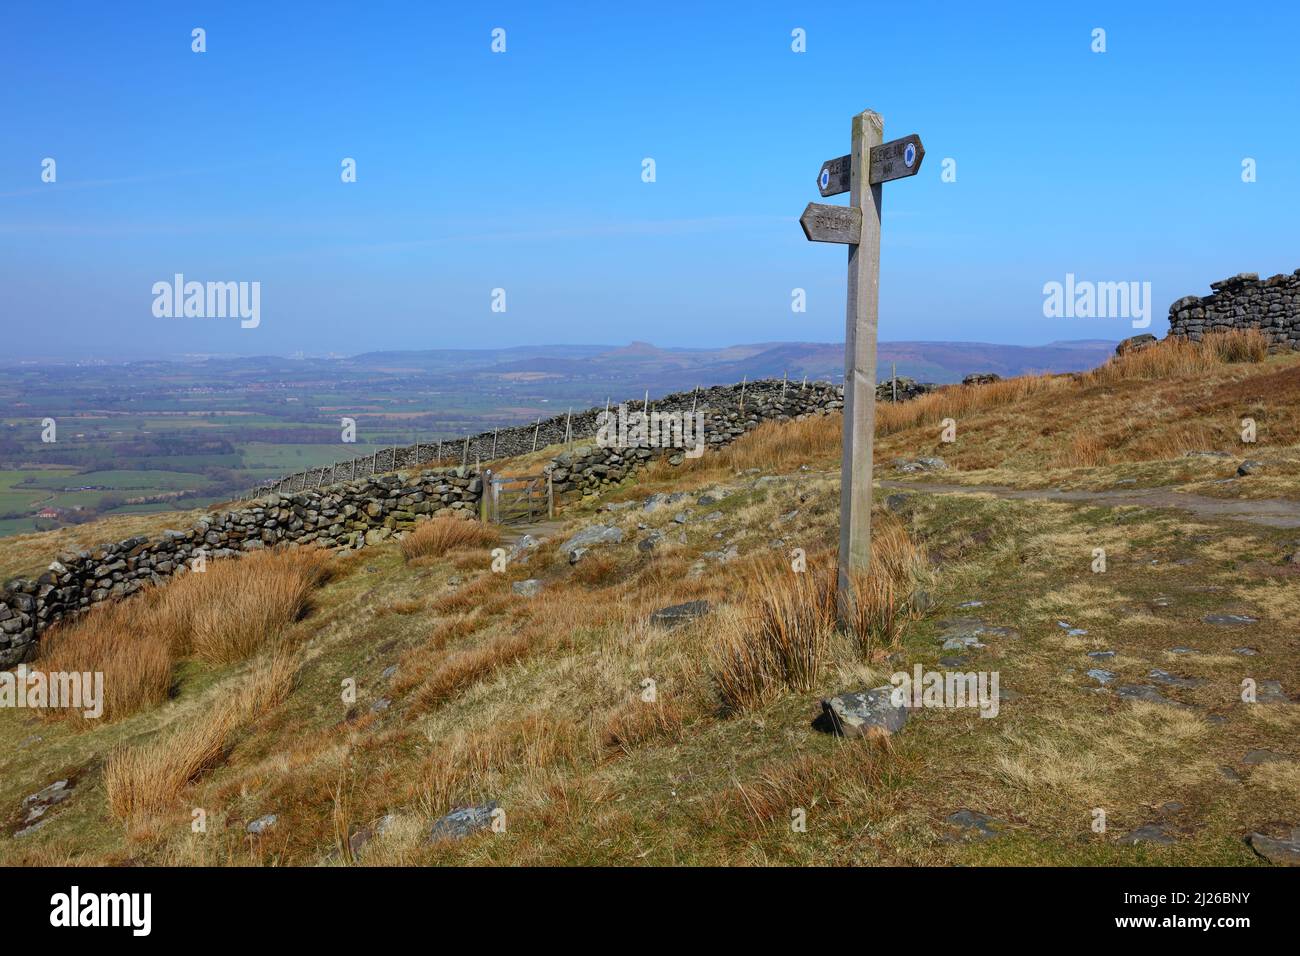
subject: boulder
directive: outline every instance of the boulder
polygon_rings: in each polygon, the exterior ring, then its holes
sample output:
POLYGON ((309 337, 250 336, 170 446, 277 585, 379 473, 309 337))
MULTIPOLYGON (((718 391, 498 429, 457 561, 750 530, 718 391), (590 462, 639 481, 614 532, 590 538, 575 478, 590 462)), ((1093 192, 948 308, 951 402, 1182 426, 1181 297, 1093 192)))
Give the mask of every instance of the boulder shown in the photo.
POLYGON ((709 602, 704 600, 697 600, 663 608, 656 611, 651 615, 649 620, 652 625, 669 628, 680 626, 707 614, 710 608, 709 602))
POLYGON ((446 839, 459 840, 491 827, 493 813, 499 808, 495 800, 487 803, 459 808, 438 819, 432 826, 428 842, 432 843, 446 839))
POLYGON ((589 548, 593 546, 605 544, 617 544, 622 542, 624 535, 622 530, 614 526, 595 525, 581 530, 562 544, 560 550, 566 555, 578 548, 589 548))
POLYGON ((846 692, 821 701, 822 714, 815 723, 820 729, 847 737, 861 737, 876 733, 892 734, 901 731, 907 719, 907 710, 905 706, 895 704, 892 699, 894 689, 891 685, 855 692, 846 692))
POLYGON ((1117 355, 1123 355, 1153 346, 1159 340, 1152 334, 1144 333, 1121 340, 1117 345, 1115 351, 1117 355))

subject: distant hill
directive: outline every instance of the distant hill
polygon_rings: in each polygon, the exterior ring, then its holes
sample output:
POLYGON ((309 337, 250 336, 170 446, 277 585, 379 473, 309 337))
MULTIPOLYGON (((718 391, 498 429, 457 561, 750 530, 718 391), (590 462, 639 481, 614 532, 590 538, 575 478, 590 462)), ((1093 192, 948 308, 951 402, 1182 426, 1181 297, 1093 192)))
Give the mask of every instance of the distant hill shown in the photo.
MULTIPOLYGON (((759 378, 778 377, 843 380, 843 343, 752 343, 713 349, 661 348, 639 340, 626 346, 542 346, 493 350, 447 350, 366 353, 341 361, 352 368, 392 374, 404 371, 473 379, 481 383, 521 379, 562 381, 571 386, 619 387, 615 393, 648 389, 653 393, 759 378)), ((880 342, 878 352, 878 376, 884 378, 896 366, 898 374, 936 383, 953 383, 973 372, 994 372, 1005 377, 1028 373, 1080 371, 1100 365, 1113 353, 1116 342, 1104 340, 1055 341, 1038 347, 971 342, 880 342)))

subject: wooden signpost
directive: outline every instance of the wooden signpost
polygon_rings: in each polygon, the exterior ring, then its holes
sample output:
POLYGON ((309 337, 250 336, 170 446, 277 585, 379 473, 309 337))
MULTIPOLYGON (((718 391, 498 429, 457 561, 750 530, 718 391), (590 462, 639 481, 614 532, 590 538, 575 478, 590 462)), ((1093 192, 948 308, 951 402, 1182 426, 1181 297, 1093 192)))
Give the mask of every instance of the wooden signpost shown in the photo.
POLYGON ((852 118, 850 154, 822 163, 817 182, 822 198, 849 191, 848 207, 809 203, 799 221, 808 240, 848 244, 848 258, 840 532, 838 563, 837 598, 841 621, 852 614, 852 572, 868 570, 870 559, 870 512, 875 410, 875 378, 877 354, 878 300, 882 183, 917 174, 925 149, 915 134, 884 144, 882 116, 869 110, 852 118))

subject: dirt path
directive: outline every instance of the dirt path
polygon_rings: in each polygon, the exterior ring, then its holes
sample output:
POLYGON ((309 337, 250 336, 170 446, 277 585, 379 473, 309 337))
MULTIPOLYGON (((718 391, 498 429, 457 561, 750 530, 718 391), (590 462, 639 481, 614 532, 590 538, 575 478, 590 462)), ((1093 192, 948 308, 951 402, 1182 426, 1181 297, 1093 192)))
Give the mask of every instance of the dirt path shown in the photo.
POLYGON ((539 521, 531 524, 503 525, 498 526, 500 530, 503 543, 513 545, 526 534, 531 535, 535 538, 547 537, 565 526, 567 521, 557 518, 539 521))
POLYGON ((1017 489, 1004 486, 958 484, 881 480, 877 483, 881 488, 943 494, 955 493, 988 494, 1004 498, 1031 500, 1045 500, 1116 507, 1132 506, 1183 510, 1204 518, 1239 520, 1280 528, 1300 528, 1300 501, 1281 499, 1247 500, 1221 499, 1176 492, 1165 488, 1095 491, 1047 489, 1017 489))

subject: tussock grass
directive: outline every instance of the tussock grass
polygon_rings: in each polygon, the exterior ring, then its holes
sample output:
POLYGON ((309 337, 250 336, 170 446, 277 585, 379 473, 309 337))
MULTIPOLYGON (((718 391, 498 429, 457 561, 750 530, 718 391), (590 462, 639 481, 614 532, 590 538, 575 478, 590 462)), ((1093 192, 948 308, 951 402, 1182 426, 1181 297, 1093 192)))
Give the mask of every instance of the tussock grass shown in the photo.
POLYGON ((810 691, 814 686, 830 651, 838 620, 855 642, 860 655, 867 660, 879 649, 897 644, 904 620, 916 614, 913 598, 929 574, 924 548, 912 541, 900 520, 881 513, 873 524, 871 565, 867 572, 853 575, 850 607, 838 608, 835 555, 829 550, 808 557, 806 571, 795 574, 784 561, 758 563, 746 594, 741 615, 721 618, 711 657, 712 679, 726 713, 759 707, 783 690, 810 691))
POLYGON ((1212 371, 1223 364, 1264 361, 1268 353, 1268 340, 1261 332, 1252 329, 1207 335, 1200 343, 1181 338, 1168 338, 1144 349, 1113 357, 1103 365, 1079 378, 1083 385, 1111 385, 1130 379, 1159 379, 1181 377, 1212 371))
POLYGON ((583 729, 572 720, 536 713, 483 730, 454 735, 425 760, 419 787, 421 801, 431 816, 437 816, 456 806, 476 801, 490 795, 494 781, 504 773, 538 774, 576 765, 586 749, 583 729))
POLYGON ((440 557, 454 550, 472 548, 485 548, 495 546, 499 541, 499 534, 495 528, 474 520, 445 517, 438 517, 421 523, 401 541, 401 550, 406 560, 411 561, 421 558, 440 557))
POLYGON ((750 782, 737 782, 728 802, 741 808, 755 824, 766 825, 778 819, 788 821, 796 808, 809 812, 816 805, 835 802, 852 791, 877 789, 892 745, 887 737, 873 737, 860 740, 842 741, 831 754, 805 755, 764 766, 750 782))
POLYGON ((186 576, 198 582, 184 597, 193 597, 191 624, 191 645, 194 656, 211 663, 227 663, 247 659, 263 647, 281 641, 291 625, 307 612, 311 595, 328 577, 328 556, 316 550, 297 549, 260 553, 236 562, 213 562, 204 574, 186 576))
POLYGON ((499 669, 523 658, 530 652, 533 642, 529 634, 508 634, 496 638, 482 645, 450 653, 433 670, 414 695, 409 712, 413 715, 434 709, 499 669))
POLYGON ((109 810, 118 819, 136 821, 170 808, 189 784, 224 761, 237 733, 267 714, 284 701, 292 689, 298 666, 297 658, 281 649, 264 660, 210 712, 189 721, 173 733, 142 745, 117 747, 110 755, 104 767, 104 780, 109 810))
MULTIPOLYGON (((149 626, 149 616, 142 601, 132 601, 98 608, 69 625, 56 628, 44 636, 40 645, 40 656, 33 668, 45 672, 102 673, 104 698, 102 720, 113 721, 161 704, 168 698, 173 681, 174 649, 168 641, 159 639, 149 626)), ((40 710, 42 716, 84 724, 89 722, 82 708, 40 710)))
POLYGON ((644 701, 638 696, 617 707, 608 714, 602 732, 602 743, 606 749, 630 753, 633 748, 655 739, 678 740, 683 732, 684 718, 681 708, 670 698, 660 695, 653 703, 644 701))
MULTIPOLYGON (((191 655, 208 663, 230 663, 248 659, 264 647, 278 645, 292 624, 308 610, 311 593, 329 577, 328 556, 316 550, 293 549, 258 553, 238 560, 210 562, 206 572, 189 574, 119 603, 105 603, 70 624, 54 629, 41 640, 40 670, 104 673, 104 720, 115 721, 163 703, 171 692, 175 667, 180 658, 191 655)), ((43 716, 85 723, 84 708, 42 711, 43 716)))
POLYGON ((840 455, 842 415, 815 415, 806 418, 783 422, 769 421, 759 425, 722 451, 719 456, 719 464, 739 472, 752 468, 758 468, 779 472, 792 470, 811 461, 840 455))

